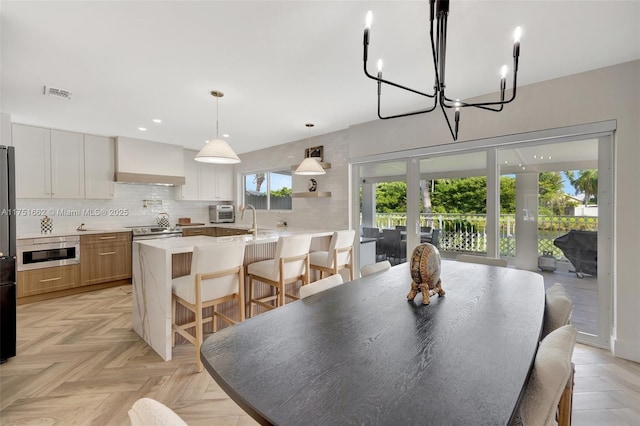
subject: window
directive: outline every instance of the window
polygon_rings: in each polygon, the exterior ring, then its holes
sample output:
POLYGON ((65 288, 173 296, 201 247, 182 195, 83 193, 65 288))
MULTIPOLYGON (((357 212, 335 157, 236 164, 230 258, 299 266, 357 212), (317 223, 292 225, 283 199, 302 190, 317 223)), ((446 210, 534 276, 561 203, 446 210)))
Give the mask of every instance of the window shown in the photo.
POLYGON ((256 209, 269 210, 291 210, 292 206, 292 171, 282 170, 280 171, 251 173, 244 175, 244 203, 253 205, 256 209))

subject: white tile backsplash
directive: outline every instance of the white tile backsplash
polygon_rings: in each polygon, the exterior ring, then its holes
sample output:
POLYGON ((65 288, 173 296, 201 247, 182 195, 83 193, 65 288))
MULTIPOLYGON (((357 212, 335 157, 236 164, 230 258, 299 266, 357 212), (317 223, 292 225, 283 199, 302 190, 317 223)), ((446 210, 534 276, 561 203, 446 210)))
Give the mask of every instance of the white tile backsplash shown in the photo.
POLYGON ((158 214, 162 212, 169 213, 171 224, 176 224, 179 217, 190 217, 192 222, 201 222, 208 223, 208 206, 215 202, 207 201, 175 201, 175 188, 170 186, 127 184, 117 183, 116 188, 116 197, 111 200, 59 199, 17 199, 16 203, 19 214, 17 218, 17 235, 40 232, 40 221, 43 216, 38 214, 32 215, 31 209, 35 213, 46 212, 53 221, 54 232, 75 230, 81 223, 85 223, 85 228, 110 228, 141 225, 155 225, 158 214), (148 207, 143 207, 143 200, 159 200, 162 204, 148 203, 148 207))

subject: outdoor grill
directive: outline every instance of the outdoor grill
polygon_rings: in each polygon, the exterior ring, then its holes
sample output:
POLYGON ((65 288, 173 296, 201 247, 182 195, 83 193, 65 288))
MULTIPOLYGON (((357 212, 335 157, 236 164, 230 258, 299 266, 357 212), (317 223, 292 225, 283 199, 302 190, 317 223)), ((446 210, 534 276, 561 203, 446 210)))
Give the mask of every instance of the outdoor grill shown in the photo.
POLYGON ((559 237, 554 240, 554 245, 562 250, 563 253, 575 268, 575 272, 578 278, 583 278, 584 274, 597 276, 597 232, 593 231, 583 231, 573 230, 568 233, 559 237))

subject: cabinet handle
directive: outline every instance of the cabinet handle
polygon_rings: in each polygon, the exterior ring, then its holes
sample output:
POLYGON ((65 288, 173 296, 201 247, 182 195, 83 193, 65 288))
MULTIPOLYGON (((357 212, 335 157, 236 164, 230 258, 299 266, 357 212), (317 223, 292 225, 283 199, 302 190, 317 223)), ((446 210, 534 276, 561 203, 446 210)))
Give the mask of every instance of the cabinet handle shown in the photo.
POLYGON ((104 240, 110 239, 114 239, 117 237, 115 236, 108 236, 104 237, 99 237, 99 239, 104 240))
POLYGON ((194 234, 200 234, 204 232, 200 230, 196 231, 195 230, 191 232, 194 234))
POLYGON ((56 281, 62 279, 62 277, 55 277, 57 278, 41 279, 38 281, 41 283, 49 282, 53 281, 56 281))
POLYGON ((111 251, 113 252, 109 252, 99 253, 100 256, 111 255, 117 254, 116 253, 116 251, 111 251))

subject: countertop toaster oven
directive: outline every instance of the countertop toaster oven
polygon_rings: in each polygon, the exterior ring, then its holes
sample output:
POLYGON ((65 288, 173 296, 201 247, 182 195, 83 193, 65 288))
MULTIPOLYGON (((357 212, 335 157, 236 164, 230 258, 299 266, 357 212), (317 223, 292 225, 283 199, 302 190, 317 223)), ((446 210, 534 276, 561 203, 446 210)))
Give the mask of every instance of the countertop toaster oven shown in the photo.
POLYGON ((209 215, 210 223, 235 223, 235 210, 233 205, 209 205, 209 215))

